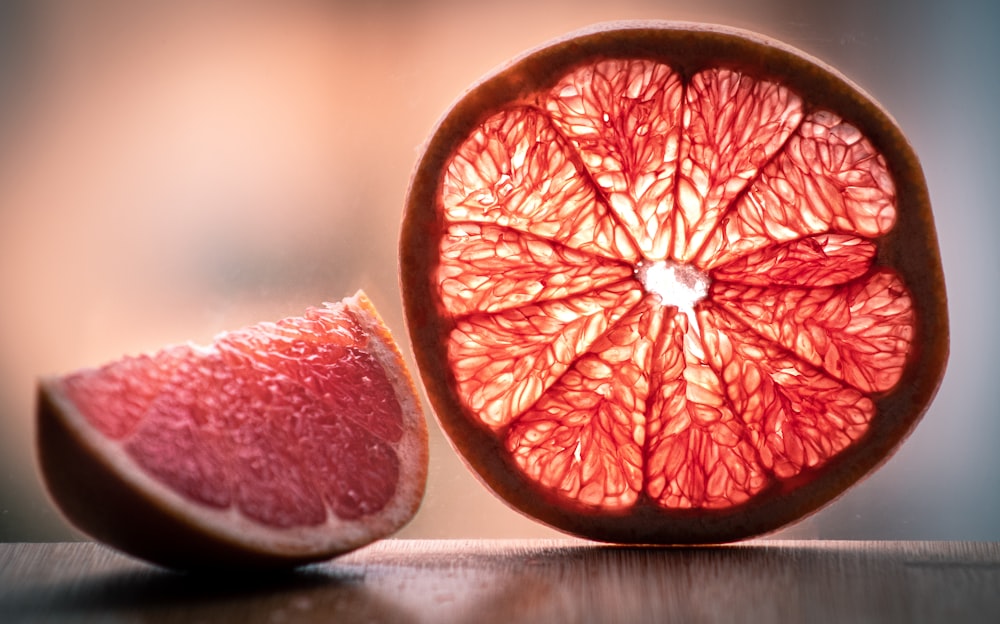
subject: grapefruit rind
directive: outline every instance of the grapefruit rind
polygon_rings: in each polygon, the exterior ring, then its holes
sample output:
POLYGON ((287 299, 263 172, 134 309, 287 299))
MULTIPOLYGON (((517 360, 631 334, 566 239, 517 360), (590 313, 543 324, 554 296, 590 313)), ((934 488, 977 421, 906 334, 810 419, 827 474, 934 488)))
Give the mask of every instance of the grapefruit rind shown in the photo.
POLYGON ((280 528, 265 526, 246 517, 233 506, 222 510, 195 503, 140 468, 120 443, 99 432, 64 393, 61 377, 42 378, 38 387, 38 455, 43 479, 54 502, 74 525, 99 540, 142 559, 171 568, 256 567, 287 567, 327 559, 391 535, 411 520, 419 506, 425 489, 428 460, 428 442, 426 424, 415 389, 394 339, 366 294, 362 292, 327 307, 342 306, 363 329, 368 341, 366 348, 386 372, 401 406, 403 435, 393 446, 401 470, 395 492, 383 509, 359 519, 342 519, 330 511, 321 525, 280 528))
MULTIPOLYGON (((408 195, 400 242, 400 273, 407 324, 421 375, 438 419, 453 446, 484 483, 515 509, 554 527, 583 537, 618 542, 698 543, 730 541, 769 532, 818 509, 889 458, 923 414, 940 384, 948 354, 948 324, 944 282, 926 187, 918 159, 893 119, 867 94, 830 67, 790 47, 752 33, 722 27, 677 23, 639 22, 602 25, 547 44, 494 71, 464 93, 435 128, 414 173, 408 195), (465 164, 454 170, 453 162, 474 163, 475 152, 464 151, 468 143, 488 145, 490 133, 511 132, 497 111, 533 109, 573 69, 617 58, 659 61, 688 77, 707 68, 724 67, 782 87, 805 99, 810 123, 829 126, 843 123, 846 132, 858 132, 880 156, 868 164, 875 167, 872 179, 879 188, 887 179, 895 189, 895 210, 857 219, 848 211, 843 222, 878 242, 870 248, 864 237, 837 241, 839 234, 805 229, 788 237, 786 252, 803 240, 818 246, 850 245, 864 253, 877 271, 887 267, 908 288, 913 311, 896 314, 908 335, 906 362, 894 361, 888 378, 869 377, 866 401, 873 415, 867 430, 851 420, 844 434, 851 440, 822 464, 761 485, 758 478, 749 495, 734 497, 735 504, 717 508, 660 508, 649 498, 653 491, 668 491, 659 485, 607 507, 590 503, 600 499, 575 480, 561 489, 525 472, 516 451, 497 433, 512 417, 474 407, 474 373, 453 370, 454 353, 464 349, 464 337, 453 344, 456 329, 481 314, 480 325, 490 323, 484 311, 516 315, 523 302, 539 308, 550 304, 532 293, 509 309, 483 295, 495 284, 481 282, 478 274, 459 271, 452 256, 438 257, 438 242, 467 222, 482 230, 493 226, 474 211, 475 203, 459 203, 448 215, 439 198, 462 197, 455 184, 476 176, 465 164)), ((539 208, 544 220, 535 225, 515 203, 510 222, 495 222, 527 234, 544 237, 557 232, 556 241, 576 250, 633 263, 638 252, 685 254, 658 236, 632 243, 615 233, 644 211, 636 197, 608 197, 595 208, 596 220, 582 222, 577 214, 563 219, 547 212, 562 207, 539 208), (578 221, 592 228, 583 234, 564 227, 578 221), (620 208, 609 222, 604 205, 620 208)), ((689 256, 702 267, 722 269, 726 241, 699 239, 694 244, 700 251, 689 256)), ((771 262, 757 240, 739 254, 746 261, 771 262)), ((525 405, 523 390, 510 397, 490 396, 492 404, 525 405)), ((497 187, 509 197, 520 198, 510 187, 514 174, 497 187)), ((583 455, 583 438, 559 451, 583 455)), ((833 274, 822 271, 806 278, 819 286, 833 274)), ((504 195, 470 198, 485 201, 484 212, 504 195)), ((496 283, 507 287, 507 267, 496 283)), ((575 196, 587 197, 587 189, 573 187, 575 196)), ((562 295, 570 299, 580 294, 580 288, 562 295)), ((569 370, 569 362, 559 361, 560 370, 569 370)), ((849 275, 852 267, 839 267, 842 275, 849 275)))

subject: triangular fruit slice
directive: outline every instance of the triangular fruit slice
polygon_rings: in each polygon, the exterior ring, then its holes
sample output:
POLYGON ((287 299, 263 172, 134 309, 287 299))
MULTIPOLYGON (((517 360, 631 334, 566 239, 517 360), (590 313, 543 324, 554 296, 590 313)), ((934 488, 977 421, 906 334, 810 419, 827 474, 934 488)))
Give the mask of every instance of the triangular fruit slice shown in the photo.
POLYGON ((329 558, 392 534, 413 517, 424 493, 428 460, 427 431, 419 400, 394 341, 368 298, 361 292, 338 303, 310 309, 304 315, 219 335, 209 347, 184 344, 39 382, 38 440, 41 469, 51 495, 68 518, 86 533, 125 552, 165 566, 185 569, 240 566, 283 567, 329 558))

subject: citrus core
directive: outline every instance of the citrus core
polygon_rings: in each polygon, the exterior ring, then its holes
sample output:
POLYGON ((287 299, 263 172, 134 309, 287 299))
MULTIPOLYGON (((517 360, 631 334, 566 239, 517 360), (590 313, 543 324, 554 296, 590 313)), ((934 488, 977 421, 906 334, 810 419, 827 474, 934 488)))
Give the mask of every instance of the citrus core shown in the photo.
POLYGON ((462 456, 487 485, 515 508, 557 528, 589 538, 622 542, 704 543, 732 540, 771 531, 820 507, 885 460, 911 430, 936 392, 947 356, 948 333, 944 283, 925 183, 914 151, 888 114, 836 71, 794 49, 750 33, 712 26, 645 22, 603 26, 556 41, 517 59, 471 88, 442 119, 423 152, 411 183, 401 235, 401 280, 408 327, 424 383, 439 421, 462 456))

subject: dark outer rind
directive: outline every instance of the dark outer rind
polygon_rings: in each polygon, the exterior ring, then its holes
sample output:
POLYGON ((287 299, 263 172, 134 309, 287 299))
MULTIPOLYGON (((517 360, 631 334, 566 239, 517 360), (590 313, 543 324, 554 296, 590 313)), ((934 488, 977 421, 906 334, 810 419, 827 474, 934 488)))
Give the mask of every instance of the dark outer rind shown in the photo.
POLYGON ((712 543, 732 541, 770 532, 819 509, 889 458, 915 426, 935 394, 943 375, 949 347, 947 304, 939 251, 924 177, 915 153, 894 121, 879 105, 835 70, 795 49, 751 33, 714 26, 652 22, 605 24, 539 48, 490 75, 466 92, 437 126, 412 176, 400 236, 400 277, 407 324, 421 376, 438 419, 454 447, 482 481, 516 510, 558 529, 591 539, 625 543, 712 543), (896 269, 910 289, 917 313, 913 352, 898 385, 890 392, 874 396, 877 412, 865 437, 826 463, 820 470, 807 470, 795 478, 777 483, 743 505, 723 510, 664 510, 641 498, 636 507, 614 512, 601 511, 556 497, 526 477, 512 461, 500 440, 459 403, 447 365, 446 341, 451 328, 432 281, 437 265, 437 243, 444 229, 436 193, 450 156, 471 130, 496 111, 551 86, 573 66, 612 57, 645 58, 665 62, 686 77, 706 67, 721 66, 747 71, 756 77, 785 84, 803 97, 810 110, 829 109, 857 127, 886 159, 897 190, 897 225, 879 241, 877 264, 896 269))

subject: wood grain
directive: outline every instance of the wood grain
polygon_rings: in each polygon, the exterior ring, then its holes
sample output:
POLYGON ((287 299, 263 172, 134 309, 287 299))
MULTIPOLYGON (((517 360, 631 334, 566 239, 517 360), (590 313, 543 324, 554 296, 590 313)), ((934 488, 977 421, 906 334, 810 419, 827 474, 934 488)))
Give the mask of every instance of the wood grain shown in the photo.
POLYGON ((338 559, 273 577, 182 574, 151 567, 92 543, 0 544, 0 622, 291 622, 612 622, 1000 622, 1000 543, 760 541, 717 547, 681 548, 618 547, 573 540, 387 540, 338 559))

